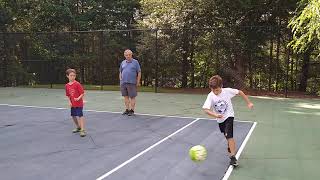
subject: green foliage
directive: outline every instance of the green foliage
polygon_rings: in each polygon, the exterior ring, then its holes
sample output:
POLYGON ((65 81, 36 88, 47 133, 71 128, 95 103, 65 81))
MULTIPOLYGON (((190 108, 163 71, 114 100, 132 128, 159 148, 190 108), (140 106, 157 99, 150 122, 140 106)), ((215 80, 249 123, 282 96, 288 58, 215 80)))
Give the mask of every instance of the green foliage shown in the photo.
POLYGON ((297 10, 297 12, 294 17, 290 20, 289 25, 292 29, 293 35, 293 39, 289 45, 297 52, 303 52, 309 48, 314 48, 318 50, 320 56, 320 47, 319 43, 320 39, 320 0, 302 0, 300 3, 299 7, 297 10))

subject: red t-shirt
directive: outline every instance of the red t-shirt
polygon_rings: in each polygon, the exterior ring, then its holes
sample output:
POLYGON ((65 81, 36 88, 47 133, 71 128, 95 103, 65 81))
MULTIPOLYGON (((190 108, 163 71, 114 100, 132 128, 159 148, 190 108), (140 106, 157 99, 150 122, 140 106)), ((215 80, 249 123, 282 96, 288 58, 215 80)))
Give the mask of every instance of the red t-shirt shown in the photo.
POLYGON ((75 81, 70 85, 68 82, 65 86, 66 94, 66 96, 68 96, 72 104, 72 107, 83 107, 83 99, 82 97, 79 101, 75 101, 74 98, 78 98, 80 95, 84 93, 84 92, 83 88, 79 82, 75 81))

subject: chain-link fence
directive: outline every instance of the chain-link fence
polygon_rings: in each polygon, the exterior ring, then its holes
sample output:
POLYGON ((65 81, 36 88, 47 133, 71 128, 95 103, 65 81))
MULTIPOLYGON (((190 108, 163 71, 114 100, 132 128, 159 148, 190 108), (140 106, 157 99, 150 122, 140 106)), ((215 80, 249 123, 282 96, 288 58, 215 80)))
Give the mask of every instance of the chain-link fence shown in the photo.
POLYGON ((290 32, 285 28, 263 27, 231 27, 229 28, 187 29, 149 29, 92 31, 19 33, 0 33, 1 70, 0 68, 1 86, 37 85, 64 84, 66 80, 65 73, 66 68, 76 68, 78 75, 78 79, 82 84, 99 85, 102 89, 104 85, 118 85, 119 65, 124 58, 122 53, 126 49, 131 49, 136 59, 140 62, 142 70, 142 86, 162 87, 179 88, 202 88, 207 87, 208 78, 215 74, 220 74, 224 79, 224 86, 234 86, 238 88, 248 88, 260 90, 272 90, 281 91, 287 89, 296 90, 298 80, 300 79, 301 57, 292 53, 286 46, 291 37, 290 32))

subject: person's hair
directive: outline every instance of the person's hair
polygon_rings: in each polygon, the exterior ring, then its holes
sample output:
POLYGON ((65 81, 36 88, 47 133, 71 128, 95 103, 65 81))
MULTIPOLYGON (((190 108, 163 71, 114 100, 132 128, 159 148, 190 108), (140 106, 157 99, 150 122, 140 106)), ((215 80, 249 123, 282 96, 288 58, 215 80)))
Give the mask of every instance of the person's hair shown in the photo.
POLYGON ((213 89, 221 88, 222 86, 222 78, 218 75, 214 75, 216 76, 212 76, 209 80, 209 87, 213 89))
POLYGON ((67 76, 71 73, 75 73, 76 75, 76 71, 77 70, 73 69, 70 68, 66 70, 66 74, 67 76))
POLYGON ((126 53, 126 52, 132 54, 134 53, 129 49, 127 49, 123 52, 126 53))

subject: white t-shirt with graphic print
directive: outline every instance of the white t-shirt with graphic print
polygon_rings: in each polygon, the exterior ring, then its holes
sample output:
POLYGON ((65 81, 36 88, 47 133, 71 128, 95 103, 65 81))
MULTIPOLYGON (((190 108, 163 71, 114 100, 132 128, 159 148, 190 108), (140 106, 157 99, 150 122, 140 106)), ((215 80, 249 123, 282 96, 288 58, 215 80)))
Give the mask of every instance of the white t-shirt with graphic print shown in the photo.
POLYGON ((215 95, 212 91, 208 94, 207 98, 203 106, 203 109, 209 109, 219 114, 223 115, 223 118, 216 118, 219 124, 220 123, 224 122, 228 117, 234 117, 234 113, 233 106, 231 100, 231 99, 239 93, 239 91, 238 89, 226 88, 222 88, 222 90, 220 94, 219 95, 215 95))

